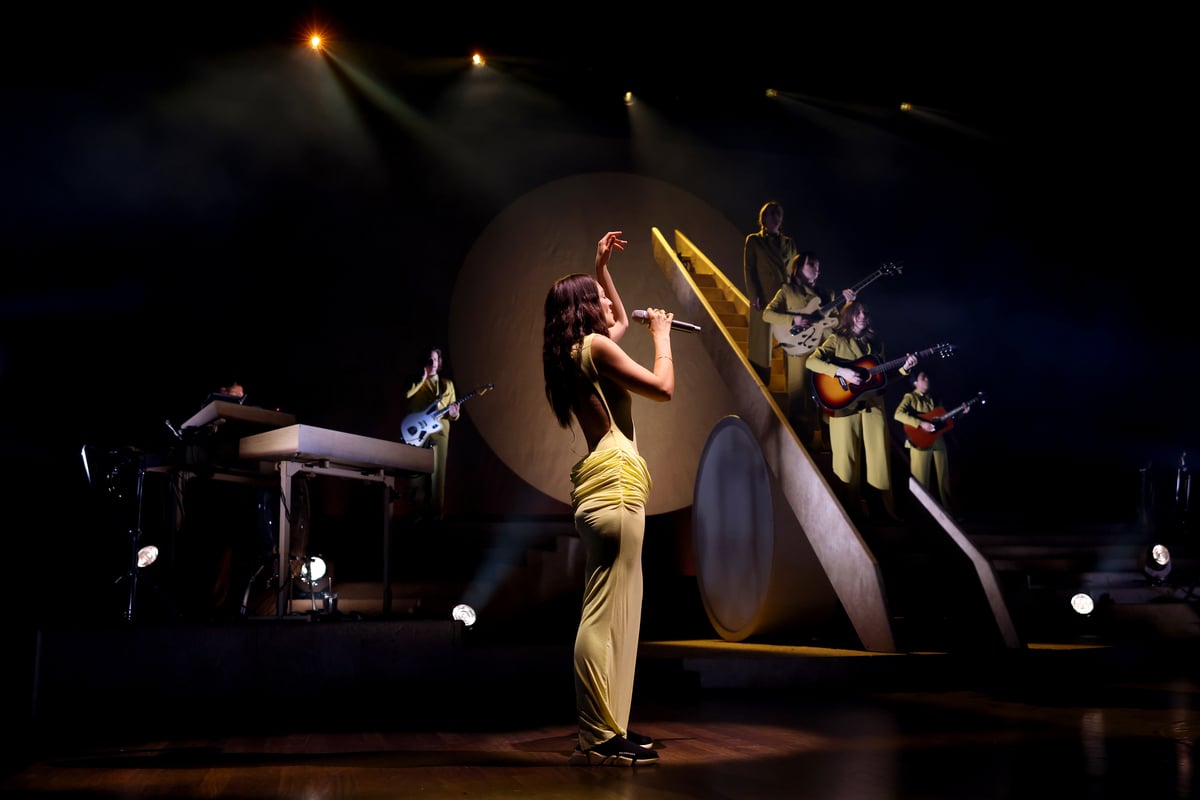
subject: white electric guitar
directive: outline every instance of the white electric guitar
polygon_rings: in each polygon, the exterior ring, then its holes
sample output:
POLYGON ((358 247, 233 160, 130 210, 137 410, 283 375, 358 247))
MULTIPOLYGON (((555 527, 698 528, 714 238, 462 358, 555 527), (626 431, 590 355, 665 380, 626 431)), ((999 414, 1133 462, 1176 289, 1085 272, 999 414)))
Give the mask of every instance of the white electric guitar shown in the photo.
MULTIPOLYGON (((837 325, 840 308, 846 304, 840 292, 835 299, 821 306, 819 298, 814 297, 804 309, 784 311, 791 317, 803 317, 809 322, 809 326, 775 323, 771 325, 774 338, 789 355, 803 355, 811 352, 824 341, 829 331, 837 325)), ((899 275, 902 270, 902 262, 886 262, 878 269, 851 287, 854 292, 860 292, 880 277, 899 275)))
MULTIPOLYGON (((425 446, 430 435, 442 430, 441 418, 448 413, 452 403, 441 409, 437 408, 440 401, 435 401, 423 411, 410 413, 403 421, 401 428, 403 440, 407 444, 415 446, 425 446)), ((475 395, 483 395, 495 387, 490 383, 473 390, 454 402, 460 406, 475 395)))

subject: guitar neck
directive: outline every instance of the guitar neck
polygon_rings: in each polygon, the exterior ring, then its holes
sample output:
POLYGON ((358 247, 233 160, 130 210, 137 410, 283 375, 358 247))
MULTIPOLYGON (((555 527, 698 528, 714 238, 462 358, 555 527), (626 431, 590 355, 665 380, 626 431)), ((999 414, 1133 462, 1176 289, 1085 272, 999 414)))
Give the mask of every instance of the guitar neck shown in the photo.
POLYGON ((943 421, 951 419, 963 411, 965 407, 962 404, 954 409, 942 415, 938 420, 943 421))
MULTIPOLYGON (((868 369, 869 374, 876 374, 889 371, 903 365, 907 359, 907 354, 906 356, 879 364, 868 369)), ((915 354, 919 359, 938 351, 943 346, 937 346, 916 352, 915 354)))
POLYGON ((487 384, 487 385, 474 389, 469 392, 462 397, 455 400, 454 403, 449 404, 444 408, 438 409, 429 415, 434 419, 439 419, 449 412, 450 407, 457 404, 460 407, 473 397, 479 394, 489 391, 493 388, 493 384, 487 384))
POLYGON ((963 412, 968 408, 978 402, 982 401, 982 395, 973 398, 961 404, 951 411, 947 412, 938 418, 943 421, 951 419, 955 416, 963 412))
MULTIPOLYGON (((860 291, 882 276, 883 270, 878 270, 860 281, 849 288, 856 293, 860 291)), ((839 295, 829 302, 820 307, 817 312, 822 317, 844 302, 844 298, 839 295)))

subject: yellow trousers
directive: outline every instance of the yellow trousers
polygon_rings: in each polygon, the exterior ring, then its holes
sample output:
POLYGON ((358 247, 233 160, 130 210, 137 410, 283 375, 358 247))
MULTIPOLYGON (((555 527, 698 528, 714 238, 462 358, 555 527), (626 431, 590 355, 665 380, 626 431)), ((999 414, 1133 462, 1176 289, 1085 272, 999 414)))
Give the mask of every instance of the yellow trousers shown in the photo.
POLYGON ((943 447, 924 450, 916 448, 909 448, 911 473, 916 480, 928 489, 932 489, 932 475, 931 470, 935 470, 937 475, 937 488, 942 508, 953 515, 952 495, 947 450, 943 447))
POLYGON ((855 413, 829 419, 830 437, 834 472, 847 487, 850 494, 849 500, 858 501, 861 497, 863 465, 865 460, 867 482, 880 491, 888 511, 893 512, 891 492, 887 421, 882 407, 876 406, 863 409, 855 413))

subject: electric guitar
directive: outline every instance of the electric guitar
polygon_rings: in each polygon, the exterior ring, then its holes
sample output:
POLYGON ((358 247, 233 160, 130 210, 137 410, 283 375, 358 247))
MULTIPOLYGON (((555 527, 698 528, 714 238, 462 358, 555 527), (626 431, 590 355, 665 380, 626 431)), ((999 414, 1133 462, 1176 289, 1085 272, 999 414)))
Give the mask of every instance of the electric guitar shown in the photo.
POLYGON ((986 403, 985 393, 981 393, 948 412, 944 407, 935 407, 933 410, 916 415, 925 420, 933 423, 938 427, 932 432, 928 432, 917 426, 904 425, 904 431, 912 446, 924 450, 929 449, 940 436, 954 427, 953 417, 963 412, 976 403, 986 403))
MULTIPOLYGON (((810 371, 814 399, 826 411, 839 411, 849 406, 863 394, 880 390, 886 385, 887 378, 886 373, 903 365, 908 356, 881 363, 871 354, 852 361, 841 359, 830 359, 840 367, 852 367, 863 381, 855 386, 842 378, 810 371)), ((943 358, 951 356, 955 349, 954 345, 944 343, 913 353, 920 359, 932 354, 943 358)))
MULTIPOLYGON (((805 327, 788 323, 771 323, 774 338, 789 355, 803 355, 815 349, 838 322, 838 310, 846 303, 840 292, 838 297, 823 305, 819 304, 820 298, 814 297, 804 309, 784 312, 791 317, 802 316, 810 322, 810 326, 805 327)), ((902 262, 888 262, 883 264, 875 271, 851 287, 856 294, 881 277, 898 275, 902 270, 902 262)))
MULTIPOLYGON (((452 403, 441 409, 437 408, 440 401, 435 401, 427 407, 424 411, 412 413, 405 417, 401 426, 403 441, 407 444, 415 446, 425 446, 429 436, 443 429, 441 418, 448 413, 452 403)), ((473 390, 454 402, 460 406, 476 395, 482 395, 494 388, 494 384, 489 383, 473 390)))

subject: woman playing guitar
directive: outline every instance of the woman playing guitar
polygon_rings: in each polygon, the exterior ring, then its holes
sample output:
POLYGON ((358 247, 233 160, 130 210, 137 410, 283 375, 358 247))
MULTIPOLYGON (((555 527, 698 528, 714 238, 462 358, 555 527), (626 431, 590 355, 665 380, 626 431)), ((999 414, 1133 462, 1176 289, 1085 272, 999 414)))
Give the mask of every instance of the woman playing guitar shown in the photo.
MULTIPOLYGON (((829 424, 834 473, 844 485, 845 502, 852 511, 860 509, 867 514, 867 505, 861 489, 862 463, 866 461, 867 483, 878 491, 885 516, 896 518, 890 480, 888 432, 882 393, 870 390, 859 396, 854 403, 831 414, 829 424)), ((862 301, 856 300, 843 308, 839 323, 832 333, 808 358, 807 365, 810 372, 831 377, 855 388, 866 380, 854 363, 869 356, 883 358, 883 345, 871 327, 868 308, 862 301)), ((916 354, 908 354, 900 366, 900 373, 906 375, 918 361, 916 354)))
MULTIPOLYGON (((910 453, 910 472, 925 488, 931 488, 931 469, 936 469, 938 483, 937 487, 942 507, 949 513, 953 514, 952 495, 947 446, 940 433, 946 429, 939 430, 938 424, 930 419, 938 405, 929 391, 930 384, 926 371, 920 370, 913 380, 914 389, 904 395, 893 415, 902 424, 919 432, 909 436, 905 444, 910 453)), ((963 404, 962 413, 969 412, 969 404, 963 404)))

